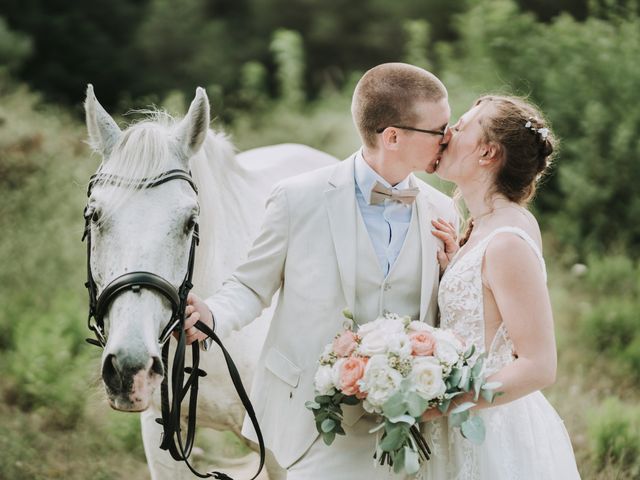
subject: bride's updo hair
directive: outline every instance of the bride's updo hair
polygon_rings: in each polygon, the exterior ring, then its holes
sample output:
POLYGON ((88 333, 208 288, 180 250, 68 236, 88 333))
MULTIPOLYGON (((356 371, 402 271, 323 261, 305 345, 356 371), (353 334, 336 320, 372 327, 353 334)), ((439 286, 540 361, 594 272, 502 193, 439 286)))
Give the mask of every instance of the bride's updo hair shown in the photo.
POLYGON ((479 121, 484 133, 486 143, 492 143, 498 148, 501 162, 496 174, 495 183, 495 192, 503 195, 510 200, 519 204, 526 204, 534 195, 537 182, 547 170, 550 165, 555 145, 555 138, 542 114, 534 105, 519 97, 487 95, 476 100, 475 105, 486 104, 488 108, 479 121))
MULTIPOLYGON (((494 189, 492 193, 502 194, 511 201, 525 206, 534 197, 537 182, 547 171, 551 163, 556 142, 553 134, 539 109, 529 102, 519 97, 492 95, 481 96, 473 106, 484 104, 488 107, 479 120, 484 133, 484 143, 491 143, 497 147, 501 162, 496 173, 494 189)), ((459 242, 461 246, 467 242, 473 229, 473 219, 470 219, 465 232, 459 242)))

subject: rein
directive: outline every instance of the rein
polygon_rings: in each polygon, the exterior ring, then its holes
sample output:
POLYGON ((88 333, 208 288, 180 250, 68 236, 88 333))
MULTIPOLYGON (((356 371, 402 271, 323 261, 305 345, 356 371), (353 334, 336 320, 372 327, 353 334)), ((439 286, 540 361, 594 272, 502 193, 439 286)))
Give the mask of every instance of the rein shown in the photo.
MULTIPOLYGON (((161 407, 162 417, 155 420, 164 428, 160 448, 169 452, 174 460, 183 461, 194 475, 201 478, 215 478, 221 480, 234 480, 222 472, 199 473, 189 461, 195 437, 197 401, 199 378, 206 376, 206 372, 199 368, 200 350, 197 342, 192 344, 192 367, 185 367, 186 346, 186 335, 184 329, 184 315, 188 294, 193 286, 192 281, 196 248, 199 242, 199 227, 196 222, 193 230, 187 269, 184 280, 178 289, 165 279, 151 272, 139 271, 126 273, 114 279, 99 294, 91 269, 91 221, 92 213, 87 205, 84 210, 85 226, 82 240, 87 240, 87 280, 85 284, 89 294, 88 328, 95 333, 96 339, 86 338, 88 343, 104 348, 107 342, 103 319, 109 306, 119 294, 129 290, 138 292, 143 288, 155 290, 165 297, 172 305, 171 318, 159 336, 158 342, 162 347, 162 361, 166 369, 161 386, 161 407), (189 393, 186 439, 182 438, 181 419, 181 405, 189 393), (173 363, 169 369, 169 340, 174 330, 178 334, 173 363), (171 382, 169 382, 169 370, 171 370, 171 382)), ((194 326, 211 338, 222 350, 230 376, 256 432, 260 449, 260 462, 258 470, 251 480, 255 479, 262 470, 265 460, 265 447, 261 431, 252 405, 241 381, 239 373, 231 357, 214 331, 199 320, 194 326)), ((176 169, 167 171, 155 177, 134 180, 110 174, 98 173, 90 178, 87 194, 89 198, 96 183, 139 188, 151 188, 173 180, 187 181, 197 194, 197 188, 189 172, 176 169)))

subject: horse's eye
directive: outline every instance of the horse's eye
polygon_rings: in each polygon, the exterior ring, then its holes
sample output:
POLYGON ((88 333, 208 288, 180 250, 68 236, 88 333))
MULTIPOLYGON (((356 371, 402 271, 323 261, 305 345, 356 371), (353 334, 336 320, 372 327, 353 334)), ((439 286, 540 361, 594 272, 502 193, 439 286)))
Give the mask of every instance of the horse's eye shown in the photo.
POLYGON ((193 215, 189 217, 185 226, 185 234, 187 234, 191 232, 194 228, 197 222, 198 218, 196 215, 193 215))
POLYGON ((101 214, 101 213, 100 209, 95 207, 96 206, 88 206, 85 210, 84 215, 85 219, 90 219, 92 223, 96 223, 100 220, 101 214))

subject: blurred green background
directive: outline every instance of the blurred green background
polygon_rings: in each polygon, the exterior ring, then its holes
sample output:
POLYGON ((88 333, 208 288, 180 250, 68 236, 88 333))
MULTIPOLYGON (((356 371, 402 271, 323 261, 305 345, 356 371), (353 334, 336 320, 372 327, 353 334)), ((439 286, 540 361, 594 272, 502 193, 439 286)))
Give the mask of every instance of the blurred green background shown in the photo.
MULTIPOLYGON (((80 243, 85 184, 100 161, 87 148, 81 107, 87 82, 94 83, 99 100, 114 114, 154 104, 180 115, 199 84, 207 88, 216 118, 212 127, 228 131, 239 149, 284 142, 301 142, 344 158, 360 145, 348 112, 353 84, 368 67, 387 61, 406 61, 429 68, 446 82, 455 119, 483 92, 524 94, 544 109, 561 141, 560 152, 533 205, 543 228, 558 340, 559 368, 557 383, 545 392, 568 426, 583 479, 640 479, 640 249, 640 108, 640 22, 638 1, 514 0, 365 0, 2 0, 0 8, 0 479, 84 479, 147 478, 137 416, 109 412, 98 381, 99 351, 84 344, 87 300, 84 288, 84 246, 80 243)), ((122 125, 134 117, 117 117, 122 125)), ((445 192, 451 187, 433 180, 445 192)))

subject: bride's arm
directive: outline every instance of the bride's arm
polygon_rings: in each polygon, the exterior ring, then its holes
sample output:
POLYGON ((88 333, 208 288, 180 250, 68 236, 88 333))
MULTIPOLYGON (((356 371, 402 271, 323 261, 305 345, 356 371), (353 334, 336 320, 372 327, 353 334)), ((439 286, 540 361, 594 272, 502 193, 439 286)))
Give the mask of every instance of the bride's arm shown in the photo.
MULTIPOLYGON (((510 402, 533 392, 547 387, 555 382, 557 359, 551 304, 543 272, 538 258, 530 246, 522 238, 512 235, 499 234, 490 243, 485 254, 483 281, 493 294, 500 314, 517 353, 517 359, 489 377, 486 381, 499 382, 503 385, 496 390, 503 392, 491 405, 480 397, 475 408, 485 408, 510 402)), ((473 401, 473 392, 455 398, 450 408, 467 401, 473 401)), ((422 419, 429 420, 438 416, 437 409, 430 409, 422 419)))
POLYGON ((503 383, 499 391, 505 392, 495 400, 494 404, 504 404, 555 383, 557 363, 557 357, 551 304, 543 270, 535 253, 525 240, 514 235, 502 234, 495 237, 489 245, 485 254, 484 277, 487 286, 491 291, 509 336, 513 342, 518 358, 487 379, 503 383))

